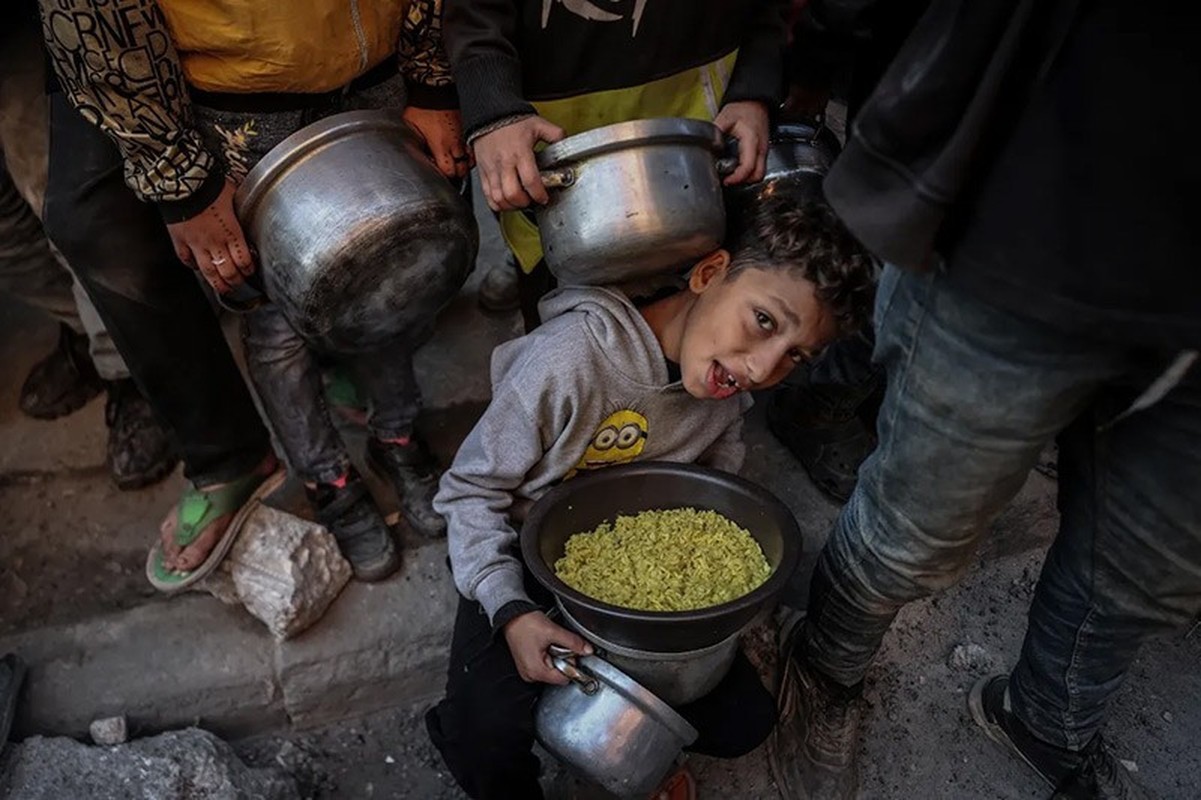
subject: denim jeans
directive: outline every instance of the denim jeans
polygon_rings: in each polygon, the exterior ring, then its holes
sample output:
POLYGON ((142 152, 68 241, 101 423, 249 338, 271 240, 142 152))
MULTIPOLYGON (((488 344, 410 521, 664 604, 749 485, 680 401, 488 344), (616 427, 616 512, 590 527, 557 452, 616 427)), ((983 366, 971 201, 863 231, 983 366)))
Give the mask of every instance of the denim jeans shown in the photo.
POLYGON ((965 572, 990 524, 1018 491, 1045 445, 1058 436, 1060 529, 1046 560, 1030 611, 1026 641, 1010 685, 1014 711, 1038 737, 1056 745, 1079 750, 1101 726, 1108 700, 1119 687, 1143 639, 1191 622, 1201 610, 1201 413, 1201 378, 1196 367, 1158 403, 1110 424, 1173 359, 1176 353, 1075 337, 1066 326, 1053 327, 1002 311, 948 286, 944 276, 903 273, 889 267, 876 297, 877 357, 890 377, 878 424, 879 446, 862 468, 856 488, 821 555, 811 590, 804 654, 816 668, 849 687, 861 680, 899 608, 954 583, 965 572))

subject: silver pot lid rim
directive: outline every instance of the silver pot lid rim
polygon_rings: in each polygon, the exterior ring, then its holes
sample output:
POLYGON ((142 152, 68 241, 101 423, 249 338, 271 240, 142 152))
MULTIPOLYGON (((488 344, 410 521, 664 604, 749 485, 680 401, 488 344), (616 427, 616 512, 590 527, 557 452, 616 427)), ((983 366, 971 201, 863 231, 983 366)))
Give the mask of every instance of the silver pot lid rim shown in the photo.
POLYGON ((282 174, 289 169, 304 155, 316 148, 348 134, 368 130, 396 130, 403 136, 415 139, 416 135, 400 118, 397 114, 382 110, 357 110, 330 115, 304 127, 285 138, 269 151, 248 173, 236 191, 234 201, 236 213, 241 220, 251 213, 268 187, 282 174))
POLYGON ((665 725, 675 734, 681 738, 686 746, 695 741, 700 734, 690 723, 669 705, 624 672, 600 656, 595 654, 577 657, 577 665, 582 669, 596 678, 608 688, 618 693, 665 725))
POLYGON ((722 134, 716 126, 707 121, 672 117, 665 117, 628 121, 605 126, 571 136, 548 146, 537 155, 539 168, 547 169, 578 161, 589 156, 647 144, 678 143, 704 146, 716 152, 722 148, 722 134))

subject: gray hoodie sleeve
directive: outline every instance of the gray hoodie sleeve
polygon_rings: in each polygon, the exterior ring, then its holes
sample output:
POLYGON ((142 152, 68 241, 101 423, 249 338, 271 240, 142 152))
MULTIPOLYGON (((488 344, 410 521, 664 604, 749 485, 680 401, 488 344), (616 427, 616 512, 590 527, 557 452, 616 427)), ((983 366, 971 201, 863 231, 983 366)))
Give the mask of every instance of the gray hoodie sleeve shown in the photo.
POLYGON ((524 396, 499 385, 485 413, 461 446, 452 466, 443 476, 434 506, 447 520, 450 558, 456 586, 463 596, 481 603, 490 620, 501 607, 513 600, 530 600, 524 590, 522 565, 513 555, 517 536, 509 521, 515 491, 542 456, 543 450, 535 419, 536 411, 527 407, 524 396))
POLYGON ((447 520, 449 553, 456 586, 464 597, 481 603, 490 621, 503 606, 515 600, 530 601, 524 589, 523 568, 516 556, 517 534, 510 521, 515 502, 531 499, 523 493, 543 489, 563 473, 538 469, 545 458, 562 459, 559 450, 568 444, 559 440, 574 412, 579 384, 586 375, 587 361, 573 358, 579 351, 579 330, 566 329, 556 321, 534 334, 498 347, 493 356, 493 397, 487 409, 461 446, 450 469, 443 476, 434 506, 447 520))

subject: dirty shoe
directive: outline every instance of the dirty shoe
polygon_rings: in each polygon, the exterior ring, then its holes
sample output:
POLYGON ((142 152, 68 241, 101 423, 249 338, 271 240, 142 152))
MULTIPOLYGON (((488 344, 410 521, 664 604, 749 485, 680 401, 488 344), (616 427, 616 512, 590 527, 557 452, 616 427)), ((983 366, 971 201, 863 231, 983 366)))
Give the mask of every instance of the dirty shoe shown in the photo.
POLYGON ((843 687, 814 671, 805 661, 797 645, 803 622, 787 640, 782 652, 778 695, 779 722, 768 742, 768 761, 783 800, 853 800, 857 789, 856 753, 861 715, 861 685, 850 688, 843 687))
POLYGON ((400 567, 400 554, 387 525, 365 485, 353 468, 342 481, 335 483, 319 483, 311 488, 306 485, 306 494, 316 510, 318 520, 333 534, 343 555, 350 563, 356 578, 366 582, 382 581, 400 567))
POLYGON ((480 308, 486 311, 498 313, 516 310, 520 305, 518 265, 510 254, 503 263, 494 265, 484 277, 479 286, 477 298, 480 308))
POLYGON ((1108 751, 1099 734, 1080 752, 1063 749, 1040 740, 1012 713, 1008 690, 1008 675, 996 675, 979 680, 968 696, 968 707, 973 720, 989 738, 1032 768, 1055 792, 1052 800, 1150 800, 1150 795, 1136 783, 1131 775, 1108 751))
POLYGON ((446 536, 447 529, 445 519, 433 509, 433 499, 437 492, 440 471, 424 442, 414 436, 404 444, 388 443, 373 439, 368 442, 368 454, 374 466, 388 477, 398 495, 402 514, 410 527, 419 534, 428 538, 438 538, 446 536))
POLYGON ((106 421, 109 431, 106 455, 106 462, 111 476, 120 490, 139 489, 160 481, 172 472, 178 461, 174 447, 165 429, 159 421, 149 403, 130 379, 109 383, 105 413, 106 421))
POLYGON ((22 411, 30 417, 47 420, 59 418, 78 410, 102 391, 103 385, 92 363, 87 336, 75 333, 67 325, 60 325, 59 341, 54 351, 32 367, 20 391, 19 404, 22 411))

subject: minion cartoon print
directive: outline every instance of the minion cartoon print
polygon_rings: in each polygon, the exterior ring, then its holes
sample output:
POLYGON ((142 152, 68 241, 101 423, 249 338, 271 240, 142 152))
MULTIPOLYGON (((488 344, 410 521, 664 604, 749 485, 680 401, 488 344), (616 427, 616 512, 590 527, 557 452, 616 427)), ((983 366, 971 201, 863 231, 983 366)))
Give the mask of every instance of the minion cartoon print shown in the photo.
POLYGON ((578 471, 595 469, 633 461, 643 452, 649 431, 648 420, 636 410, 625 408, 612 413, 602 421, 580 460, 567 477, 573 477, 578 471))

